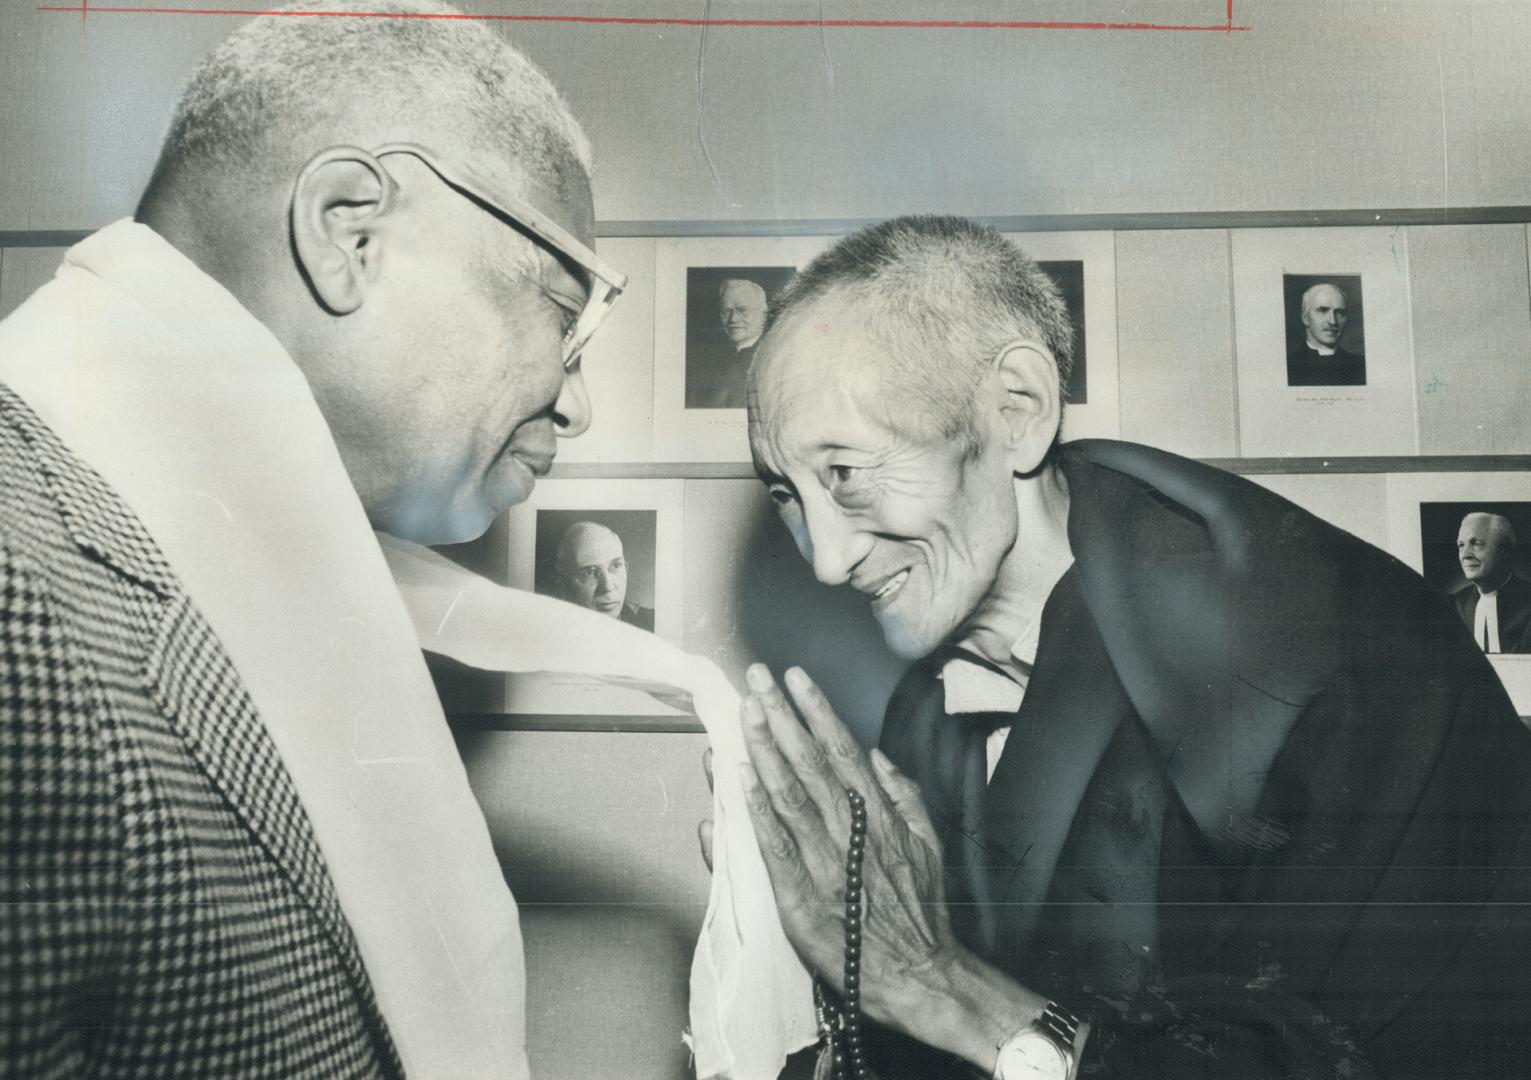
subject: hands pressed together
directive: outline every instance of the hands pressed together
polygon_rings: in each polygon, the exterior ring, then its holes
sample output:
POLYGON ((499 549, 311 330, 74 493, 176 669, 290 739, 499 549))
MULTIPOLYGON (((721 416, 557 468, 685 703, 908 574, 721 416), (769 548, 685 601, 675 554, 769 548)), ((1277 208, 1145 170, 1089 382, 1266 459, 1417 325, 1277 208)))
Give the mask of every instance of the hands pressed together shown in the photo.
MULTIPOLYGON (((784 678, 790 702, 763 665, 752 665, 747 675, 749 690, 742 707, 743 734, 751 764, 740 766, 746 799, 786 934, 806 964, 837 992, 843 992, 845 861, 851 817, 848 789, 863 795, 868 819, 864 860, 860 995, 862 1009, 871 1019, 979 1062, 1015 1024, 1016 1009, 1027 1013, 1038 998, 1000 976, 965 949, 953 936, 944 899, 941 847, 917 787, 878 750, 865 754, 819 690, 801 669, 789 669, 784 678), (1001 1018, 985 1020, 992 1008, 1001 1018), (988 1007, 975 1008, 975 995, 988 1007)), ((710 825, 702 827, 704 850, 710 848, 710 825)))

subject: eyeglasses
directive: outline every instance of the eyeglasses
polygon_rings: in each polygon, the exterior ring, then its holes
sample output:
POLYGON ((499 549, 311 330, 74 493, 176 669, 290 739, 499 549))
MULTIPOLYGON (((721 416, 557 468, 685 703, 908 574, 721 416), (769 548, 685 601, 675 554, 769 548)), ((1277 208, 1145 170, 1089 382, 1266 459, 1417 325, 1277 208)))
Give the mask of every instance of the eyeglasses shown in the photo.
POLYGON ((600 260, 595 252, 546 215, 523 200, 504 193, 488 194, 493 186, 468 167, 457 164, 447 165, 436 155, 420 145, 411 143, 389 143, 370 152, 378 159, 391 154, 407 154, 423 162, 443 181, 531 235, 558 255, 582 269, 588 276, 588 293, 584 306, 563 337, 562 360, 565 370, 572 369, 587 344, 626 287, 627 277, 600 260))

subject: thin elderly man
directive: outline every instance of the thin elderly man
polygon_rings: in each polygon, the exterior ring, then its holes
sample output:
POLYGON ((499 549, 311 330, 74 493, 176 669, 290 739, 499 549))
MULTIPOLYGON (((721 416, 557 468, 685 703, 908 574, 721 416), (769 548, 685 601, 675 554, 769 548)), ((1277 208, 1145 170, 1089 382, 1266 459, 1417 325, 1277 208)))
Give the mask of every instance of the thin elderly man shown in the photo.
POLYGON ((185 1077, 525 1077, 523 960, 517 915, 374 529, 421 542, 472 539, 549 470, 558 437, 578 435, 590 421, 578 353, 623 281, 593 255, 589 143, 546 76, 490 29, 433 0, 347 0, 329 18, 258 17, 233 34, 190 78, 135 219, 112 224, 70 250, 56 276, 0 326, 0 719, 0 1059, 8 1076, 185 1077))
POLYGON ((1309 287, 1301 297, 1300 319, 1304 329, 1304 341, 1288 354, 1288 386, 1351 386, 1366 385, 1365 356, 1349 351, 1341 343, 1348 318, 1348 303, 1344 290, 1332 283, 1321 283, 1309 287))
POLYGON ((1151 448, 1103 440, 1057 443, 1071 334, 1060 296, 1033 263, 996 233, 956 218, 903 218, 856 233, 820 256, 786 289, 751 374, 750 438, 757 471, 818 580, 864 593, 891 649, 914 662, 893 697, 869 761, 801 670, 785 680, 808 729, 762 667, 751 668, 744 718, 750 810, 789 939, 824 982, 877 1023, 841 1055, 864 1054, 876 1076, 1119 1077, 1500 1077, 1523 1069, 1528 1038, 1531 743, 1493 672, 1437 592, 1394 560, 1246 480, 1151 448), (848 788, 867 800, 858 934, 847 931, 848 788))
POLYGON ((1474 639, 1485 653, 1531 653, 1531 584, 1512 572, 1518 541, 1511 521, 1499 514, 1476 512, 1465 515, 1460 527, 1457 541, 1458 559, 1467 583, 1451 595, 1458 613, 1473 634, 1474 639))
POLYGON ((576 604, 652 632, 654 628, 654 610, 627 600, 628 566, 621 537, 609 528, 594 521, 579 521, 568 526, 560 537, 555 556, 555 567, 561 596, 576 604))
POLYGON ((768 300, 765 289, 757 282, 744 278, 728 278, 721 282, 719 288, 719 322, 728 347, 716 353, 710 364, 692 373, 687 396, 687 408, 744 408, 746 375, 767 322, 768 300))

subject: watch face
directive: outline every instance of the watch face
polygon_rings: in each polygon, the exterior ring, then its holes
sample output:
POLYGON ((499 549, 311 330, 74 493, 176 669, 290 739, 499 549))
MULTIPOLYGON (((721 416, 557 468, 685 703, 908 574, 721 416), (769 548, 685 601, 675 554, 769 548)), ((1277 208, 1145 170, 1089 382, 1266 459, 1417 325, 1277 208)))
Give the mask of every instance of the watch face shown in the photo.
POLYGON ((1036 1032, 1023 1032, 1006 1042, 1000 1049, 995 1075, 1000 1080, 1066 1080, 1069 1072, 1069 1062, 1063 1050, 1047 1036, 1036 1032))

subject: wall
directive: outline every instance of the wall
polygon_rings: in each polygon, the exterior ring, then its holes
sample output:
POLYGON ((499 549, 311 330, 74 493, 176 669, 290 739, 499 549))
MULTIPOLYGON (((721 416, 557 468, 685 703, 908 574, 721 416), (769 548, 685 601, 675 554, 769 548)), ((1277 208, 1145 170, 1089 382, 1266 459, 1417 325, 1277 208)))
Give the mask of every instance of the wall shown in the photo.
MULTIPOLYGON (((1449 207, 1531 204, 1531 135, 1520 111, 1531 92, 1523 45, 1531 36, 1531 6, 1514 0, 1399 3, 1379 0, 1235 0, 1234 17, 1249 32, 1213 33, 772 28, 513 23, 508 29, 563 87, 598 147, 597 211, 604 220, 871 218, 930 208, 979 215, 1424 207, 1449 207)), ((130 212, 181 81, 201 54, 239 21, 233 17, 45 13, 15 1, 0 10, 0 229, 93 227, 130 212)), ((791 0, 569 0, 474 0, 469 9, 488 14, 709 18, 1004 18, 1222 23, 1223 0, 1027 0, 1023 2, 791 0)), ((205 0, 199 10, 250 8, 237 0, 205 0)))

